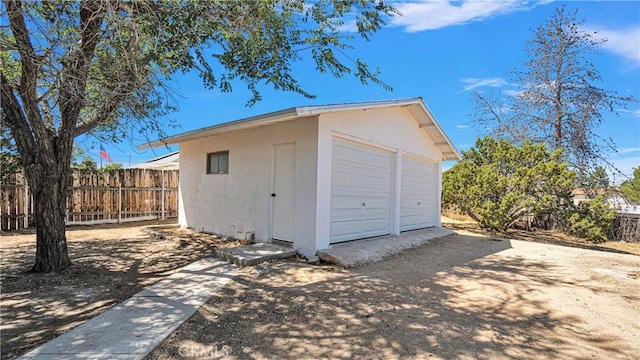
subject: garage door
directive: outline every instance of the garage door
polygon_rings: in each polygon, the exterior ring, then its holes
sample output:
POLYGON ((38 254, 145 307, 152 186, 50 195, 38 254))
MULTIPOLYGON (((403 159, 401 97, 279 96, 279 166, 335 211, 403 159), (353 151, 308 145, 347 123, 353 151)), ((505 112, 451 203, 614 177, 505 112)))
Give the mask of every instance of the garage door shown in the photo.
POLYGON ((437 198, 437 181, 438 177, 437 170, 437 164, 433 164, 423 160, 407 156, 403 156, 401 180, 400 223, 400 230, 404 231, 436 226, 437 198))
POLYGON ((331 243, 389 234, 391 229, 393 162, 393 153, 382 149, 342 140, 334 139, 332 150, 331 223, 331 243))

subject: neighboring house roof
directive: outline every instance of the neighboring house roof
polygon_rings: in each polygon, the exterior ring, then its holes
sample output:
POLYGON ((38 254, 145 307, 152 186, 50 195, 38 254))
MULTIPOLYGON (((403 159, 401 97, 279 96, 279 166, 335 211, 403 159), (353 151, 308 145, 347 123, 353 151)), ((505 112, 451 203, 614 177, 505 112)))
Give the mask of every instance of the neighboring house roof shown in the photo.
POLYGON ((161 170, 177 170, 179 167, 179 152, 174 152, 169 154, 161 156, 157 158, 136 164, 129 167, 130 168, 150 169, 161 170))
POLYGON ((599 195, 603 195, 607 193, 608 192, 604 189, 594 189, 587 191, 586 189, 580 188, 575 188, 571 191, 571 195, 575 197, 583 198, 587 198, 588 195, 594 195, 592 196, 599 195))
POLYGON ((405 107, 419 123, 419 127, 433 139, 437 148, 442 152, 443 160, 461 160, 460 154, 441 128, 422 99, 417 98, 338 104, 315 106, 295 107, 287 109, 206 127, 173 136, 145 144, 139 145, 140 149, 170 144, 175 144, 233 130, 246 129, 304 117, 342 111, 397 107, 405 107))
POLYGON ((614 187, 606 188, 591 189, 589 190, 582 188, 575 188, 571 191, 571 195, 575 197, 582 197, 593 196, 604 195, 607 197, 619 196, 623 196, 621 192, 618 188, 614 187))

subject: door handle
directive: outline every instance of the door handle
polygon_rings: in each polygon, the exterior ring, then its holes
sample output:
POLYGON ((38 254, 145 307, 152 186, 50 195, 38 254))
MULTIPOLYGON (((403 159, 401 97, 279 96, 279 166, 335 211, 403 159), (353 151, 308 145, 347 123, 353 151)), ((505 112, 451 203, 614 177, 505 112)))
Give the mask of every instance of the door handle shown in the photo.
POLYGON ((274 193, 271 194, 272 197, 276 197, 276 194, 274 193))
POLYGON ((363 207, 366 206, 366 203, 363 202, 362 205, 363 207))

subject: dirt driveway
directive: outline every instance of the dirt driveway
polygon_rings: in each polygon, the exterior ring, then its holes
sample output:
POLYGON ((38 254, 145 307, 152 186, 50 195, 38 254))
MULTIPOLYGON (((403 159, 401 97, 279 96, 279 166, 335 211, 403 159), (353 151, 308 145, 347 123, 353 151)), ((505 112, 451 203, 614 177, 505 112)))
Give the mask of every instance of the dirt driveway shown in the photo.
POLYGON ((513 240, 493 240, 477 236, 456 235, 441 239, 374 264, 353 270, 337 269, 331 266, 313 266, 294 260, 245 270, 149 355, 148 359, 173 359, 187 357, 247 359, 399 359, 485 359, 506 358, 529 359, 550 358, 636 359, 640 351, 640 257, 513 240))

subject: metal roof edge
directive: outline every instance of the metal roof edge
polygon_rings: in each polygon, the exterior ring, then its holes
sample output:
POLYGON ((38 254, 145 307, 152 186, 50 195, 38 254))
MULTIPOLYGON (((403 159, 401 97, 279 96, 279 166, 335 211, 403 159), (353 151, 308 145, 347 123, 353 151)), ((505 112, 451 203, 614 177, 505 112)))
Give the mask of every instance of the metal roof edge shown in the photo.
POLYGON ((314 106, 305 106, 296 108, 299 115, 315 115, 340 111, 344 111, 375 108, 395 106, 403 106, 412 105, 419 102, 422 102, 422 98, 417 97, 417 98, 396 99, 388 100, 382 100, 363 102, 345 103, 314 106))
POLYGON ((175 144, 222 132, 238 129, 256 126, 262 124, 269 123, 296 118, 304 116, 311 116, 333 112, 387 107, 408 106, 418 105, 426 116, 435 126, 438 132, 447 143, 450 153, 454 155, 454 158, 443 160, 460 160, 461 157, 458 151, 444 132, 427 106, 421 97, 400 99, 384 100, 311 106, 295 107, 223 123, 197 129, 136 146, 140 149, 150 148, 164 145, 175 144))

